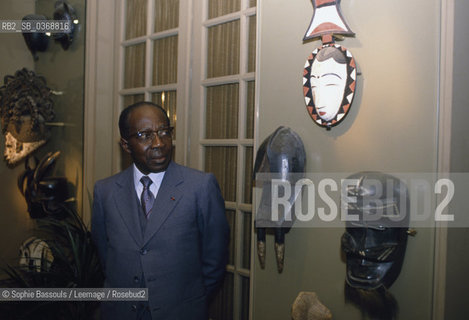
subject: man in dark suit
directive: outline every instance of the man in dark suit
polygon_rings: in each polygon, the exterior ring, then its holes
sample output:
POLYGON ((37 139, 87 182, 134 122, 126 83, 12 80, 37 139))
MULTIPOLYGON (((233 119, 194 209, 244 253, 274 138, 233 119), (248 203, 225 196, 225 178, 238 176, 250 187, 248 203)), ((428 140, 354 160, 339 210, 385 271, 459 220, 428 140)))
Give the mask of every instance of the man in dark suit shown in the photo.
POLYGON ((119 119, 122 148, 131 155, 134 164, 120 173, 99 181, 95 184, 92 223, 92 233, 105 274, 105 286, 112 288, 148 287, 148 302, 104 302, 101 309, 103 319, 122 319, 207 320, 207 302, 222 280, 225 272, 229 234, 229 229, 225 214, 224 202, 217 182, 213 175, 178 165, 171 161, 172 147, 172 129, 166 113, 161 107, 150 102, 139 102, 124 109, 119 119))

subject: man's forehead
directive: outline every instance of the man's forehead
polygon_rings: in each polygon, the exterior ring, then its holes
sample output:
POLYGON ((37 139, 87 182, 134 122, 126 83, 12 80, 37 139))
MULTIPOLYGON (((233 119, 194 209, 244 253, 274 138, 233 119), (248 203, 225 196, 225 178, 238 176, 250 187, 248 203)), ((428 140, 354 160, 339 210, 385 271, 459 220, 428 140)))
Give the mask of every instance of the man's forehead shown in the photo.
POLYGON ((164 111, 157 107, 150 105, 142 105, 137 107, 132 110, 131 111, 129 115, 129 120, 136 120, 141 119, 147 117, 156 117, 163 122, 166 122, 166 116, 164 112, 164 111))
POLYGON ((134 108, 131 112, 131 113, 139 111, 142 112, 142 111, 157 112, 162 114, 162 116, 164 112, 159 107, 149 104, 143 104, 134 108))

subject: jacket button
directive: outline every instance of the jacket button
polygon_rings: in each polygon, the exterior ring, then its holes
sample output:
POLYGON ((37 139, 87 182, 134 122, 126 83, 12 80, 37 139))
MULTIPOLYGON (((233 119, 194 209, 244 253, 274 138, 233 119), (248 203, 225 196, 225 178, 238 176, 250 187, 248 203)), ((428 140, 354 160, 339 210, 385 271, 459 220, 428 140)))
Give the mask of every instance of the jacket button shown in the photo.
POLYGON ((137 310, 137 306, 136 305, 132 305, 131 308, 132 311, 136 311, 137 310))
POLYGON ((140 253, 142 254, 140 255, 146 255, 148 253, 147 249, 141 249, 140 253))
POLYGON ((139 279, 136 275, 134 278, 134 282, 137 283, 139 283, 139 279))

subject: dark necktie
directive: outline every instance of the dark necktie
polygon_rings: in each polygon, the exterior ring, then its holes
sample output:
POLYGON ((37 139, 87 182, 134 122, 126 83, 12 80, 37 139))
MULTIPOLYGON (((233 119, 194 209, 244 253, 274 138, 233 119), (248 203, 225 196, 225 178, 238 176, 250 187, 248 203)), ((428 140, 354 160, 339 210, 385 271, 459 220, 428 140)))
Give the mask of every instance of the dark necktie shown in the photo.
POLYGON ((143 176, 140 180, 140 181, 143 185, 143 190, 141 196, 141 204, 145 214, 146 218, 148 219, 155 199, 154 195, 152 193, 149 188, 152 183, 152 180, 147 176, 143 176))

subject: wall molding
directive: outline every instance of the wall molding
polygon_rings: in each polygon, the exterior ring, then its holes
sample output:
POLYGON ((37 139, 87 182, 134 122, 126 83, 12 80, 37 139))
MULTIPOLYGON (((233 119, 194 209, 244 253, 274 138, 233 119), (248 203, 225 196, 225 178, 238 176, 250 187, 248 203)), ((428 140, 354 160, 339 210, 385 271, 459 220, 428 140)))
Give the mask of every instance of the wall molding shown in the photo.
POLYGON ((113 118, 115 99, 114 89, 115 67, 115 30, 116 2, 112 0, 88 0, 86 7, 86 36, 85 69, 85 84, 84 147, 83 218, 86 224, 90 222, 91 214, 91 200, 89 195, 92 194, 95 181, 111 175, 112 171, 111 167, 113 150, 116 146, 112 143, 114 127, 113 118))
MULTIPOLYGON (((439 78, 438 110, 437 169, 439 178, 448 177, 450 172, 451 150, 451 128, 452 106, 453 70, 454 30, 454 0, 441 0, 440 33, 440 55, 439 78)), ((437 320, 444 319, 445 310, 447 247, 447 238, 448 232, 446 223, 436 223, 435 236, 434 275, 433 276, 433 302, 432 319, 437 320)))

